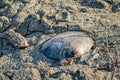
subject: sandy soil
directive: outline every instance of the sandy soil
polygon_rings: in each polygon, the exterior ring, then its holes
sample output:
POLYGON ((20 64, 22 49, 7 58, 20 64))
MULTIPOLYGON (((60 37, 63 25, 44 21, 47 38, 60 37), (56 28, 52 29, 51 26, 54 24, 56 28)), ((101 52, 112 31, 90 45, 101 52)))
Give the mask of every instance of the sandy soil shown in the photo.
POLYGON ((120 80, 120 4, 119 0, 0 0, 0 80, 120 80), (70 65, 60 65, 59 62, 48 58, 39 51, 39 48, 43 42, 51 38, 56 35, 67 31, 85 31, 90 34, 93 39, 94 39, 94 45, 90 52, 90 53, 94 53, 100 55, 92 60, 89 60, 88 64, 85 64, 84 61, 85 56, 83 54, 83 62, 79 59, 80 58, 76 59, 74 63, 70 65), (17 32, 23 35, 27 40, 30 46, 27 48, 23 49, 19 49, 12 46, 4 34, 9 29, 13 29, 17 32))

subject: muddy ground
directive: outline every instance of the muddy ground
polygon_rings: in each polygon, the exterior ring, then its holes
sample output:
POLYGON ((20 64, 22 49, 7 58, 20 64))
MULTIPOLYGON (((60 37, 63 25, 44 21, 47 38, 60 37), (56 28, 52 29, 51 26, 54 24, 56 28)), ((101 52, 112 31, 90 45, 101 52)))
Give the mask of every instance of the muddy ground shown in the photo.
MULTIPOLYGON (((120 80, 120 1, 118 0, 0 0, 0 80, 120 80), (51 38, 56 35, 67 31, 86 31, 94 40, 94 45, 89 53, 92 53, 99 54, 99 56, 93 60, 88 63, 92 65, 90 65, 84 63, 84 59, 82 62, 79 58, 75 60, 72 64, 68 65, 60 65, 59 62, 48 58, 39 51, 39 48, 43 42, 51 38), (13 47, 3 34, 10 29, 14 29, 17 32, 23 35, 27 40, 30 46, 29 47, 24 49, 20 49, 13 47)), ((84 56, 83 54, 83 58, 85 58, 84 56)))

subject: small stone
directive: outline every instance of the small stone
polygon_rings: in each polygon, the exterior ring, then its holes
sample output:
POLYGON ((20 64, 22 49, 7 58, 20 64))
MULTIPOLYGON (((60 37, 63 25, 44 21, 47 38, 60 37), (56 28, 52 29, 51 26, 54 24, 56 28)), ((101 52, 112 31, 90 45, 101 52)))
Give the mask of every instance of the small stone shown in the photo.
POLYGON ((43 44, 40 48, 40 52, 41 52, 47 56, 48 57, 52 59, 59 60, 67 58, 75 57, 79 57, 84 54, 90 50, 93 44, 93 39, 88 36, 85 32, 81 32, 67 31, 69 32, 62 33, 52 38, 43 44))
POLYGON ((25 36, 24 38, 20 33, 15 32, 13 29, 9 29, 7 32, 8 37, 7 35, 8 40, 10 40, 14 47, 21 48, 25 48, 29 46, 29 45, 26 39, 25 40, 25 36))

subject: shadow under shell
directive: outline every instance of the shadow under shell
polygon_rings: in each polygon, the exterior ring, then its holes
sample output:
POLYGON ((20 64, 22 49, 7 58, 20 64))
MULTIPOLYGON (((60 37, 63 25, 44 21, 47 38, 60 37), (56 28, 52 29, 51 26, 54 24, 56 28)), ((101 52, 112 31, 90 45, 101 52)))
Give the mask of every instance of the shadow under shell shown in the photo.
POLYGON ((71 31, 67 31, 69 32, 65 32, 58 35, 54 37, 42 44, 42 46, 40 48, 40 52, 41 52, 47 56, 48 57, 55 60, 59 60, 67 58, 75 57, 79 57, 83 54, 84 54, 90 50, 93 44, 93 39, 90 37, 84 32, 79 32, 71 31))

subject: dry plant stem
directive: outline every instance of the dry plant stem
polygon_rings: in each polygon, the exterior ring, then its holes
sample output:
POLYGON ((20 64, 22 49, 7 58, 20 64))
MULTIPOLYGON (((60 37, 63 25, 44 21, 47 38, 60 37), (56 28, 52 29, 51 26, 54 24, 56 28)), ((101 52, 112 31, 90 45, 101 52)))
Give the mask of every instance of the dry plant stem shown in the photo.
MULTIPOLYGON (((109 30, 109 25, 110 27, 109 22, 106 18, 106 25, 107 23, 106 30, 106 45, 107 53, 106 54, 108 55, 109 61, 110 59, 113 66, 113 72, 111 78, 111 80, 113 80, 115 68, 113 57, 111 55, 109 49, 108 40, 109 34, 108 36, 109 30)), ((110 64, 109 63, 109 65, 110 65, 110 64)))
POLYGON ((108 36, 109 28, 109 23, 106 19, 106 23, 108 24, 108 27, 106 27, 106 43, 107 55, 108 55, 110 59, 112 64, 113 64, 113 70, 115 70, 115 67, 113 58, 110 53, 109 49, 108 40, 109 34, 108 36))

